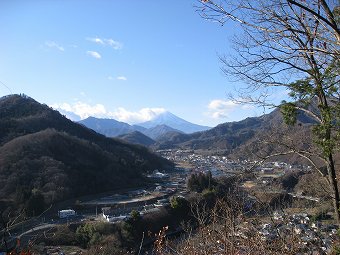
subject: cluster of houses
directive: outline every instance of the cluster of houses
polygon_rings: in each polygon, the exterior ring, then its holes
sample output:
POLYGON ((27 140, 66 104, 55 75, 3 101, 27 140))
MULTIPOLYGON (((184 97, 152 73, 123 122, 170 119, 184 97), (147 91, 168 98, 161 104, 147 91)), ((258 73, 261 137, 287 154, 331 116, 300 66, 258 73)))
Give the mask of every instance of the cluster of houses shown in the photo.
POLYGON ((231 174, 241 172, 247 169, 251 168, 262 177, 264 182, 269 181, 273 178, 265 175, 275 174, 279 172, 283 173, 287 171, 292 171, 296 170, 309 171, 311 167, 300 165, 302 166, 293 166, 287 163, 283 162, 269 162, 262 164, 254 169, 258 162, 254 161, 246 160, 233 160, 229 159, 225 156, 203 155, 194 153, 194 151, 190 150, 161 150, 157 152, 165 158, 174 162, 181 162, 187 163, 196 171, 205 171, 209 170, 213 172, 213 176, 219 176, 227 173, 231 174))
POLYGON ((186 162, 191 164, 194 165, 199 168, 202 167, 215 167, 219 165, 220 166, 230 166, 230 168, 241 168, 241 162, 239 161, 232 161, 226 157, 224 156, 214 156, 197 154, 190 150, 159 150, 161 151, 157 151, 161 156, 171 161, 176 162, 186 162))
MULTIPOLYGON (((244 229, 240 228, 240 236, 244 235, 249 229, 253 229, 258 237, 267 242, 272 242, 280 238, 287 240, 291 237, 297 238, 299 247, 309 250, 317 249, 320 253, 315 254, 329 253, 331 249, 335 239, 337 239, 337 226, 330 224, 323 224, 320 222, 313 222, 309 215, 303 213, 290 215, 290 216, 275 212, 272 217, 272 223, 264 223, 260 225, 244 226, 244 229)), ((196 171, 204 171, 216 168, 228 173, 244 171, 244 169, 248 169, 258 163, 245 160, 243 161, 232 161, 222 156, 207 156, 196 154, 192 151, 178 150, 168 150, 160 152, 162 156, 175 162, 184 162, 190 164, 196 171)), ((277 178, 288 172, 302 171, 307 173, 311 170, 309 166, 295 165, 294 166, 284 162, 268 162, 252 169, 256 177, 252 181, 257 187, 268 186, 277 178)))
POLYGON ((318 221, 312 221, 310 216, 308 214, 304 213, 290 215, 286 215, 278 212, 274 212, 271 223, 265 223, 258 227, 258 233, 262 240, 270 241, 280 238, 288 239, 288 237, 293 237, 298 240, 298 245, 307 249, 313 249, 313 247, 318 247, 324 252, 328 254, 332 247, 333 242, 338 238, 337 231, 338 233, 338 226, 331 224, 323 224, 318 221))

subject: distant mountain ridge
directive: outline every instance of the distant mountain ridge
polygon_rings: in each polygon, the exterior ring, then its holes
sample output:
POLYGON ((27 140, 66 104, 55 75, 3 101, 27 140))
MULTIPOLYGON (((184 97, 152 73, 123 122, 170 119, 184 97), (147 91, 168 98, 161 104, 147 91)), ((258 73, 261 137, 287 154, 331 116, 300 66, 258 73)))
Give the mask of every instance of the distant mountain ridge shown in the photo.
POLYGON ((154 140, 160 138, 168 132, 191 133, 210 129, 210 127, 202 126, 195 124, 191 123, 180 118, 169 112, 166 112, 159 115, 152 120, 138 124, 132 125, 112 119, 106 119, 91 117, 85 119, 77 122, 95 131, 108 137, 115 137, 123 135, 137 131, 149 137, 154 140))
POLYGON ((151 128, 160 125, 165 125, 183 132, 184 133, 192 133, 196 132, 203 131, 210 129, 212 127, 203 126, 195 124, 194 124, 183 119, 178 117, 170 112, 166 111, 166 112, 160 114, 153 119, 152 120, 137 124, 145 128, 151 128))
POLYGON ((163 124, 152 127, 151 127, 141 132, 144 134, 148 136, 154 140, 156 140, 163 136, 169 132, 172 132, 183 133, 183 132, 176 129, 175 129, 163 124))
POLYGON ((126 123, 117 121, 118 120, 110 119, 102 119, 93 117, 89 117, 85 119, 78 122, 79 123, 95 131, 108 137, 115 137, 124 134, 130 133, 136 131, 137 131, 136 128, 126 123))
POLYGON ((132 132, 118 136, 117 138, 121 139, 129 143, 135 144, 139 144, 147 147, 152 145, 156 143, 154 140, 138 131, 134 131, 132 132))
POLYGON ((240 121, 224 123, 217 126, 209 130, 190 134, 183 134, 176 132, 169 133, 158 139, 156 144, 152 145, 153 149, 182 149, 199 150, 216 154, 227 155, 236 159, 248 159, 252 158, 261 151, 278 151, 280 142, 284 136, 289 135, 292 141, 302 148, 308 148, 311 144, 311 125, 315 122, 311 118, 301 112, 298 115, 298 124, 292 127, 287 126, 284 122, 279 109, 276 109, 270 113, 257 117, 250 117, 240 121), (270 143, 265 143, 269 139, 273 141, 270 143))
POLYGON ((238 122, 234 122, 221 124, 209 130, 190 134, 171 133, 171 137, 165 137, 156 141, 158 142, 155 146, 159 149, 180 148, 184 149, 219 150, 229 150, 235 147, 251 137, 253 137, 256 129, 260 128, 263 122, 262 118, 248 118, 238 122))
MULTIPOLYGON (((284 137, 288 135, 299 144, 300 148, 307 148, 312 145, 311 130, 311 125, 315 124, 314 120, 302 112, 299 112, 298 119, 298 125, 291 127, 285 125, 279 109, 276 109, 269 113, 258 117, 250 117, 240 121, 223 123, 213 128, 203 131, 196 132, 188 134, 160 123, 177 124, 178 127, 182 124, 186 125, 187 122, 167 112, 160 115, 151 121, 140 123, 138 126, 143 134, 153 138, 155 143, 148 142, 148 146, 155 150, 162 149, 183 149, 198 150, 207 153, 217 153, 227 155, 236 159, 248 159, 253 157, 261 151, 264 152, 277 151, 280 147, 278 142, 284 137), (272 143, 265 143, 261 144, 261 140, 272 139, 272 143)), ((121 137, 127 141, 138 139, 133 136, 129 137, 121 137)))

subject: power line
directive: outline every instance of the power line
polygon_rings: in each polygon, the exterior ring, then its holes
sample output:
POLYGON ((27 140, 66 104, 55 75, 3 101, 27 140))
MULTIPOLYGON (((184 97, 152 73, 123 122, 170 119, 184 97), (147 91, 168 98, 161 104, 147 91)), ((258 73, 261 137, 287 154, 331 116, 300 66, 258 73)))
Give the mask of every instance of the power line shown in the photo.
POLYGON ((3 82, 0 80, 0 82, 3 86, 9 90, 10 94, 13 94, 12 90, 3 82))

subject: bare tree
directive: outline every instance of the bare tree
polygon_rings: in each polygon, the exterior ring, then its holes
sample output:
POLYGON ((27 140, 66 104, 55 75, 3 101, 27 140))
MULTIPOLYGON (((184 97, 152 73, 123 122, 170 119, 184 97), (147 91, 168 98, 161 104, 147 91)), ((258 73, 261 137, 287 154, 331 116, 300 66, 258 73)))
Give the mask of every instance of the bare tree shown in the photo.
POLYGON ((262 222, 254 218, 245 216, 242 203, 230 205, 223 200, 218 199, 209 213, 210 217, 209 224, 198 225, 200 226, 188 236, 174 240, 164 240, 162 235, 160 238, 162 246, 158 246, 158 254, 179 254, 183 255, 190 254, 200 255, 217 254, 238 254, 253 255, 268 254, 272 255, 285 254, 310 254, 319 252, 314 254, 324 254, 321 250, 322 242, 322 238, 316 237, 314 241, 303 244, 303 236, 295 233, 293 226, 288 218, 284 216, 280 220, 268 219, 262 222))
POLYGON ((338 224, 340 223, 340 197, 337 183, 336 168, 334 156, 339 146, 340 134, 340 77, 340 2, 336 0, 240 0, 201 0, 196 9, 203 18, 223 24, 229 21, 237 22, 242 29, 243 34, 234 40, 235 54, 221 57, 223 64, 222 70, 226 75, 236 77, 247 85, 239 89, 238 94, 235 98, 242 102, 258 104, 265 106, 278 106, 283 114, 284 120, 289 124, 295 124, 297 113, 302 112, 314 119, 316 123, 313 128, 314 136, 314 143, 318 149, 318 153, 291 148, 282 154, 295 153, 307 159, 322 174, 316 161, 320 159, 327 168, 326 178, 332 191, 334 210, 338 224), (268 96, 277 86, 289 90, 290 99, 277 105, 270 101, 268 96))

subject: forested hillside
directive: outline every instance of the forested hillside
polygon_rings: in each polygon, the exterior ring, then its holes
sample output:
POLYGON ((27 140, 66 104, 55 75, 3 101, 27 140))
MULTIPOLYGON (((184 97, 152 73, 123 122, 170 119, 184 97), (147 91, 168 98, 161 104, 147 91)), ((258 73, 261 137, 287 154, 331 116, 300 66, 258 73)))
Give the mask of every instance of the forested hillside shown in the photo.
MULTIPOLYGON (((30 201, 43 198, 44 206, 50 203, 77 196, 137 185, 145 181, 143 173, 172 166, 170 162, 153 154, 142 146, 128 144, 118 140, 108 138, 67 119, 58 112, 25 96, 13 95, 0 98, 0 191, 1 209, 10 206, 17 208, 25 206, 29 209, 30 201)), ((38 213, 31 210, 31 214, 38 213)))

